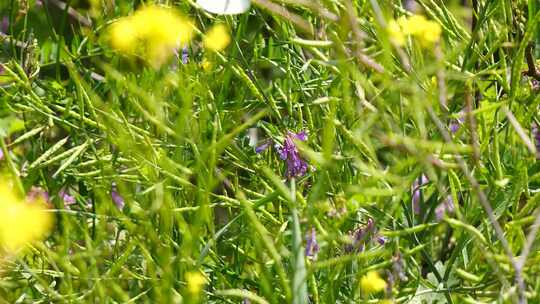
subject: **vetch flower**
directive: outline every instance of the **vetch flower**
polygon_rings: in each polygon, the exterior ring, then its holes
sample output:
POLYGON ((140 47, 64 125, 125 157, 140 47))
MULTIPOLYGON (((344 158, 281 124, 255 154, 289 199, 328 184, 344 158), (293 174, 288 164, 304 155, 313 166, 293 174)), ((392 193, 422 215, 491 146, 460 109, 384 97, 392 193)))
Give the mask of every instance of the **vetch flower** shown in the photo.
POLYGON ((47 204, 48 205, 50 205, 50 200, 49 193, 40 187, 32 186, 30 190, 27 194, 26 197, 26 201, 30 203, 35 202, 43 202, 47 204))
POLYGON ((370 271, 360 279, 360 286, 362 291, 366 294, 370 294, 379 292, 385 289, 387 285, 386 281, 379 276, 378 272, 374 271, 370 271))
POLYGON ((349 253, 356 252, 360 252, 364 250, 364 246, 366 242, 370 240, 375 231, 375 224, 373 219, 369 218, 366 225, 358 228, 353 231, 349 231, 349 236, 351 239, 351 243, 345 246, 345 252, 349 253))
POLYGON ((412 196, 412 200, 413 210, 415 214, 420 214, 421 209, 420 205, 420 201, 422 193, 421 188, 429 182, 429 179, 423 174, 417 179, 416 179, 411 187, 412 196))
POLYGON ((68 209, 70 208, 70 206, 75 204, 76 202, 76 201, 75 197, 69 194, 67 190, 61 189, 58 194, 64 203, 64 207, 68 209))
POLYGON ((189 56, 189 52, 187 46, 184 46, 182 49, 181 57, 181 61, 183 64, 187 64, 188 62, 189 56))
POLYGON ((226 48, 229 44, 231 40, 228 29, 225 25, 221 24, 217 24, 210 29, 205 35, 203 39, 203 43, 204 47, 210 50, 217 52, 221 51, 226 48))
POLYGON ((287 171, 286 175, 288 178, 299 177, 305 175, 307 171, 308 167, 307 163, 300 155, 294 140, 307 141, 307 135, 304 131, 297 133, 295 133, 288 131, 284 142, 282 147, 278 148, 278 151, 281 159, 286 161, 287 167, 287 171))
POLYGON ((306 244, 305 253, 306 257, 307 257, 313 260, 316 260, 318 252, 320 251, 320 248, 317 242, 316 233, 316 232, 315 228, 312 228, 306 237, 306 244))
POLYGON ((258 154, 261 153, 270 147, 270 146, 272 142, 269 140, 267 140, 267 141, 260 145, 255 148, 255 152, 258 154))
POLYGON ((439 221, 447 214, 451 214, 454 212, 455 208, 454 202, 452 196, 448 195, 445 200, 439 204, 435 210, 436 219, 439 221))
POLYGON ((238 14, 246 12, 250 7, 250 0, 197 0, 197 4, 207 11, 211 13, 225 15, 238 14))
POLYGON ((119 210, 123 210, 125 203, 124 199, 118 192, 115 184, 112 185, 111 193, 111 197, 116 206, 119 210))
POLYGON ((36 241, 41 240, 50 229, 52 225, 52 219, 51 214, 46 212, 45 202, 42 200, 31 203, 19 198, 9 186, 3 180, 0 184, 0 245, 6 250, 12 252, 20 250, 27 244, 36 241))

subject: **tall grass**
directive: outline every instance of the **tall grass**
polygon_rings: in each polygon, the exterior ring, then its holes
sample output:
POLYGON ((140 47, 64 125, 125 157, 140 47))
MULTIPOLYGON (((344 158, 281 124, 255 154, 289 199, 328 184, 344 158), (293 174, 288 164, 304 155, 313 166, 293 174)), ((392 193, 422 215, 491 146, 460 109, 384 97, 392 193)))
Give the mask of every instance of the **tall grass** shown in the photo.
POLYGON ((89 14, 89 3, 75 0, 9 1, 0 2, 0 15, 8 26, 0 38, 2 73, 0 77, 0 132, 4 154, 0 168, 26 192, 37 185, 49 192, 56 226, 44 242, 31 245, 18 256, 1 256, 0 303, 242 303, 377 303, 384 299, 401 303, 540 303, 538 236, 540 175, 533 124, 538 123, 538 76, 534 67, 539 39, 538 4, 533 0, 456 1, 416 0, 416 11, 442 26, 441 42, 426 47, 410 36, 402 47, 392 42, 387 31, 387 21, 414 14, 399 1, 355 0, 287 1, 256 0, 248 12, 237 16, 214 16, 203 11, 192 1, 157 1, 190 16, 201 34, 220 21, 230 28, 233 43, 220 54, 202 49, 200 34, 187 46, 188 62, 184 64, 179 56, 157 70, 140 57, 127 56, 111 49, 106 38, 107 27, 115 20, 129 14, 148 1, 116 0, 89 14), (306 175, 287 179, 287 168, 279 153, 288 132, 307 132, 307 141, 294 141, 309 167, 306 175), (387 290, 369 294, 361 288, 360 280, 370 271, 377 271, 387 284, 387 290), (317 257, 305 257, 306 238, 314 228, 319 249, 317 257), (199 294, 188 281, 196 272, 205 275, 204 287, 199 294), (63 192, 75 197, 75 204, 65 207, 63 192), (119 193, 126 205, 119 209, 112 197, 119 193), (453 202, 453 209, 438 217, 448 200, 453 202), (256 154, 255 147, 269 142, 269 149, 256 154))

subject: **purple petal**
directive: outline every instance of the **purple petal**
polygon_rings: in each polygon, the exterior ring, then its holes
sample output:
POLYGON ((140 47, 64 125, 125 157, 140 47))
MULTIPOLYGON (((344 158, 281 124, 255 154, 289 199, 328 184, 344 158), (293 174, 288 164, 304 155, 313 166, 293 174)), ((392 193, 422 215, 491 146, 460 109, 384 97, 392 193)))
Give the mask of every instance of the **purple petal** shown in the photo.
POLYGON ((45 203, 49 203, 49 196, 48 192, 44 190, 40 187, 32 186, 29 192, 27 193, 26 200, 30 202, 33 202, 37 200, 42 199, 45 203))
POLYGON ((307 140, 307 133, 304 131, 302 131, 296 134, 295 135, 295 136, 298 140, 305 141, 307 140))
POLYGON ((187 46, 185 46, 182 48, 182 52, 181 59, 183 64, 187 64, 188 63, 189 53, 187 46))
POLYGON ((255 148, 255 152, 258 154, 263 152, 264 151, 268 149, 268 148, 271 144, 271 142, 270 141, 266 141, 268 142, 264 143, 261 145, 255 148))
POLYGON ((123 197, 118 193, 114 187, 113 186, 113 190, 111 192, 111 197, 113 201, 119 210, 121 210, 124 208, 125 204, 123 197))
POLYGON ((2 149, 0 149, 0 161, 3 160, 4 156, 4 153, 2 149))
POLYGON ((64 203, 64 207, 68 207, 76 203, 75 197, 71 195, 69 195, 66 191, 62 190, 60 190, 58 194, 61 199, 62 199, 64 203))
POLYGON ((377 242, 381 245, 383 245, 387 242, 387 238, 383 236, 379 235, 376 238, 377 242))
POLYGON ((316 235, 316 231, 313 227, 306 237, 306 242, 305 255, 310 258, 314 260, 315 260, 320 249, 320 248, 317 242, 316 235))

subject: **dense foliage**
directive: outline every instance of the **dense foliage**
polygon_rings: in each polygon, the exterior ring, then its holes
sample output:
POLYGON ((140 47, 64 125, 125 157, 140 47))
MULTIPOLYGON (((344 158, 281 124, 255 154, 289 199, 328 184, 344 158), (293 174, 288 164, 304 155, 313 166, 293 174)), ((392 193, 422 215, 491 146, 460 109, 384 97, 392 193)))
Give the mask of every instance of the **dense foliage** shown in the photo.
POLYGON ((192 0, 1 0, 0 5, 0 180, 0 246, 0 303, 296 303, 540 303, 538 232, 540 222, 539 109, 540 71, 535 59, 540 52, 540 7, 535 0, 410 1, 388 0, 253 0, 248 11, 233 15, 212 14, 192 0), (47 205, 45 212, 55 218, 52 225, 30 206, 36 197, 47 205), (40 242, 35 234, 49 230, 40 242))

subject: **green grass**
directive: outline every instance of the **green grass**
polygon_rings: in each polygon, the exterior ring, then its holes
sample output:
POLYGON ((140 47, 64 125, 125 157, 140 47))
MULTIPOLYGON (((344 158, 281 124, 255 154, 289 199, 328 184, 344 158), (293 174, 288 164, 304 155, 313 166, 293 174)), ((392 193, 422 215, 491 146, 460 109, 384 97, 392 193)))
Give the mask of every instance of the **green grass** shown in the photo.
MULTIPOLYGON (((528 71, 527 56, 540 54, 526 46, 540 44, 538 4, 534 0, 476 1, 476 11, 458 1, 420 0, 417 7, 444 29, 440 45, 425 48, 412 38, 401 49, 391 44, 383 23, 410 13, 396 0, 255 1, 248 13, 235 16, 212 16, 197 8, 192 1, 162 1, 189 16, 202 34, 216 22, 227 23, 233 39, 228 48, 219 54, 205 51, 197 35, 189 45, 189 63, 166 64, 157 70, 138 59, 112 51, 105 38, 107 24, 134 11, 143 1, 120 0, 91 18, 90 27, 75 20, 71 11, 59 9, 55 1, 44 1, 44 5, 8 0, 0 2, 0 15, 10 18, 8 30, 0 39, 0 60, 5 70, 0 76, 0 133, 9 156, 0 161, 0 169, 28 191, 36 185, 50 192, 56 224, 48 237, 15 257, 3 255, 0 270, 0 303, 241 303, 245 298, 255 303, 375 303, 386 298, 399 303, 540 303, 538 236, 529 234, 540 215, 540 172, 532 126, 538 119, 539 94, 528 71), (257 155, 248 137, 255 131, 261 144, 267 139, 281 145, 288 130, 308 132, 308 140, 297 145, 312 168, 302 177, 287 180, 285 163, 274 146, 257 155), (363 251, 348 252, 349 232, 365 226, 371 217, 378 233, 388 239, 383 246, 367 237, 363 251), (393 284, 389 290, 367 296, 360 288, 359 279, 372 269, 393 284), (186 273, 202 271, 209 280, 200 294, 190 294, 186 285, 186 273), (422 187, 420 214, 413 211, 411 185, 424 173, 430 181, 422 187), (305 258, 306 235, 315 227, 320 250, 316 260, 305 258), (435 210, 450 195, 456 211, 437 221, 435 210), (110 197, 113 182, 125 200, 125 208, 119 211, 110 197), (64 189, 77 199, 68 211, 57 193, 64 189), (464 120, 456 134, 449 133, 449 124, 462 116, 464 120), (290 12, 285 14, 268 3, 274 3, 290 12), (521 256, 531 249, 522 265, 521 256)), ((67 3, 84 17, 89 7, 87 1, 72 0, 67 3)))

